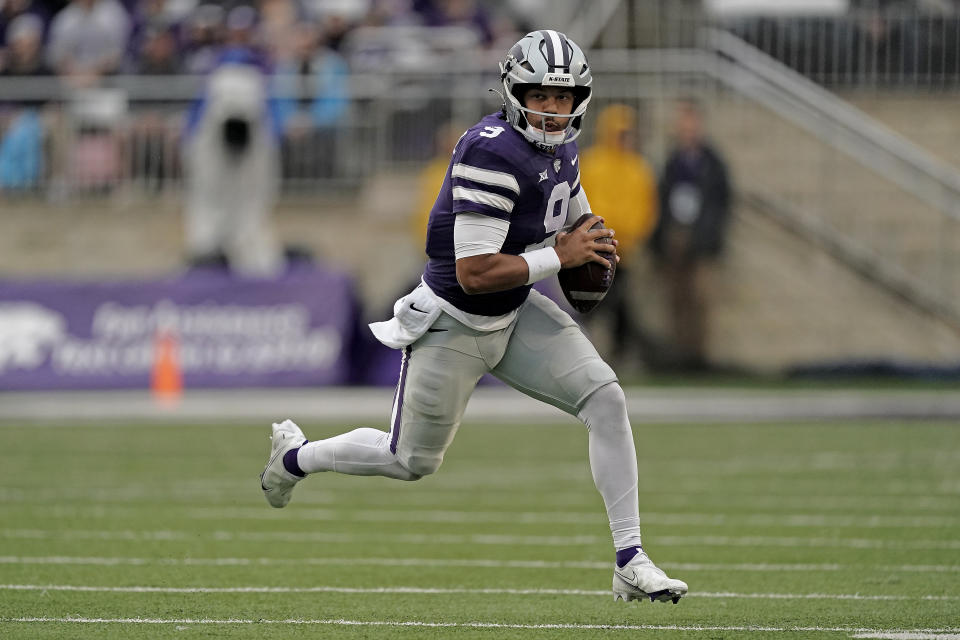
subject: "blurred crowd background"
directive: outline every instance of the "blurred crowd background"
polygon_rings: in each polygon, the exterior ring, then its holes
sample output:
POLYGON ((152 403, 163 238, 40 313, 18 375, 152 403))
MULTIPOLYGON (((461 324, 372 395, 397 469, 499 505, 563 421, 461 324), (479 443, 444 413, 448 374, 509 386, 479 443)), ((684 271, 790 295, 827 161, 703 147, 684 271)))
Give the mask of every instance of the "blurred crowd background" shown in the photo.
MULTIPOLYGON (((953 0, 261 0, 247 3, 194 0, 0 0, 0 278, 8 285, 45 280, 97 282, 168 277, 202 267, 232 269, 231 249, 198 245, 191 209, 205 208, 191 191, 208 162, 190 145, 215 93, 209 81, 225 62, 253 67, 263 82, 263 120, 271 148, 263 191, 260 229, 281 262, 342 271, 354 284, 363 320, 381 319, 422 267, 424 217, 438 189, 452 144, 465 128, 499 106, 496 62, 528 30, 550 27, 564 31, 588 51, 595 78, 594 97, 581 142, 585 188, 596 209, 622 232, 623 274, 601 313, 580 319, 627 378, 662 372, 834 377, 848 375, 951 379, 960 374, 960 127, 953 116, 960 89, 960 2, 953 0), (688 158, 713 157, 703 177, 687 174, 688 158), (678 183, 697 184, 696 207, 678 183)), ((280 277, 274 259, 274 267, 253 276, 280 277)))

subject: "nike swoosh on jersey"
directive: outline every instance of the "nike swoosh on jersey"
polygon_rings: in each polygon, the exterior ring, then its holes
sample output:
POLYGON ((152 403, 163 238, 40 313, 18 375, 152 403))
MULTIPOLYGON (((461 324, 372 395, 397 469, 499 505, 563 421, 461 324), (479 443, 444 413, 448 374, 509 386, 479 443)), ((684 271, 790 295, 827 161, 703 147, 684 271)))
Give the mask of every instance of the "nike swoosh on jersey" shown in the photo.
POLYGON ((578 160, 578 154, 571 159, 571 166, 575 166, 578 160))

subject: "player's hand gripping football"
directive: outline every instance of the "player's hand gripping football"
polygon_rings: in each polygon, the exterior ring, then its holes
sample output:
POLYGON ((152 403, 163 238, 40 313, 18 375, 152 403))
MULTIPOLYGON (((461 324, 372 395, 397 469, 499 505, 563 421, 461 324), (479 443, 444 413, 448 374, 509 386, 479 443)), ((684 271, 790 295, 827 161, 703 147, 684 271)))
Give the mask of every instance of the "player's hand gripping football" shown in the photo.
POLYGON ((570 232, 561 231, 557 235, 555 249, 561 263, 561 268, 565 269, 579 266, 589 262, 595 262, 609 269, 610 252, 614 254, 617 263, 621 259, 615 254, 618 241, 613 238, 615 230, 607 228, 590 229, 598 222, 604 222, 600 216, 591 216, 570 232))

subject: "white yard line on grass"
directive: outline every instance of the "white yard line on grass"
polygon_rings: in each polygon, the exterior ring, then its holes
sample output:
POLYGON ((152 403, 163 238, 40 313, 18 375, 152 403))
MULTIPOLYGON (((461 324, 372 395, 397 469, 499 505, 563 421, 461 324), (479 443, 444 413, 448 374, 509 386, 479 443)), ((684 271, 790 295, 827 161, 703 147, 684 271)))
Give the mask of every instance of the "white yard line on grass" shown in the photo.
MULTIPOLYGON (((673 513, 641 512, 641 523, 677 526, 711 526, 730 525, 745 526, 821 527, 886 528, 941 528, 960 527, 960 518, 940 516, 902 516, 890 515, 850 516, 830 514, 773 514, 751 513, 730 515, 710 513, 673 513)), ((301 509, 289 512, 293 518, 303 520, 379 522, 429 522, 474 524, 495 523, 592 524, 598 523, 598 514, 594 512, 480 512, 453 510, 380 509, 376 510, 301 509)), ((261 508, 187 508, 184 515, 193 519, 210 520, 240 519, 273 520, 275 515, 261 508)))
MULTIPOLYGON (((932 515, 954 516, 960 506, 960 495, 942 495, 934 496, 924 493, 901 494, 821 495, 799 495, 738 493, 734 494, 712 493, 706 495, 703 489, 681 491, 673 485, 669 491, 640 488, 642 494, 654 494, 668 504, 688 504, 691 498, 714 505, 733 505, 753 509, 843 511, 845 516, 860 510, 864 518, 886 510, 893 516, 901 516, 906 512, 928 511, 932 515)), ((58 508, 62 505, 75 505, 80 502, 113 503, 141 502, 145 500, 220 502, 234 502, 250 494, 245 490, 238 490, 236 483, 220 482, 208 477, 202 484, 148 485, 132 483, 117 487, 0 487, 0 503, 44 503, 44 508, 58 508)), ((347 495, 318 492, 304 493, 297 496, 298 506, 325 505, 381 504, 393 508, 400 506, 431 508, 456 493, 458 501, 463 489, 441 485, 432 486, 429 491, 385 493, 382 489, 369 490, 357 485, 347 495)), ((583 505, 594 504, 595 489, 585 486, 578 494, 583 505)), ((557 506, 570 506, 571 494, 565 491, 561 500, 555 496, 557 506)), ((517 493, 513 487, 486 488, 485 492, 517 493)), ((542 509, 548 498, 540 497, 532 505, 542 509)))
POLYGON ((0 623, 61 623, 151 625, 175 624, 182 625, 298 625, 396 627, 550 630, 668 631, 711 632, 792 632, 881 634, 886 633, 930 634, 960 634, 959 628, 929 629, 894 629, 888 630, 851 627, 824 627, 816 626, 794 627, 754 626, 657 625, 572 624, 526 624, 473 621, 465 622, 398 621, 376 620, 316 619, 281 619, 277 620, 228 618, 224 619, 194 618, 95 618, 73 617, 21 617, 17 618, 0 618, 0 623))
MULTIPOLYGON (((69 585, 0 584, 0 591, 42 591, 182 594, 232 594, 237 593, 278 594, 316 593, 448 595, 462 594, 479 595, 525 595, 598 596, 611 597, 611 590, 597 590, 530 588, 523 589, 503 588, 439 588, 417 587, 350 587, 334 586, 288 587, 251 586, 237 587, 180 587, 69 585)), ((700 592, 694 592, 686 597, 727 599, 814 600, 896 601, 959 601, 960 596, 925 595, 921 596, 852 594, 824 594, 818 593, 800 594, 766 593, 700 592)))
MULTIPOLYGON (((714 513, 697 513, 641 512, 641 523, 674 526, 777 526, 794 528, 813 527, 836 527, 865 529, 888 528, 960 528, 960 517, 932 515, 852 515, 809 513, 770 514, 764 513, 739 513, 731 515, 714 513)), ((535 524, 576 524, 593 525, 599 521, 597 511, 474 511, 431 509, 346 509, 301 507, 287 512, 289 519, 330 522, 430 522, 460 524, 489 524, 512 523, 535 524)), ((36 508, 38 516, 53 518, 76 517, 140 517, 142 510, 124 506, 105 505, 45 504, 36 508)), ((176 507, 179 516, 197 520, 275 520, 275 514, 263 507, 176 507)))
MULTIPOLYGON (((256 557, 184 558, 101 557, 89 556, 0 556, 0 564, 27 564, 122 566, 168 565, 201 566, 289 566, 294 565, 333 566, 453 567, 480 568, 545 569, 581 569, 610 570, 612 562, 473 559, 389 558, 369 557, 311 557, 277 558, 256 557)), ((846 570, 915 573, 960 573, 960 565, 876 565, 825 563, 819 564, 735 563, 679 563, 661 562, 660 567, 680 571, 760 572, 817 572, 846 570)))
MULTIPOLYGON (((0 537, 45 539, 52 536, 57 539, 146 540, 194 540, 205 538, 221 541, 261 542, 274 541, 337 544, 355 543, 366 540, 379 543, 383 541, 383 534, 378 531, 348 533, 271 531, 267 532, 237 532, 221 530, 203 533, 164 530, 156 531, 105 530, 61 531, 41 529, 0 529, 0 537)), ((934 550, 960 550, 960 540, 848 538, 844 537, 754 536, 662 536, 657 538, 658 546, 784 547, 804 548, 817 547, 868 549, 934 550)), ((488 534, 393 534, 390 538, 391 544, 432 545, 553 546, 582 546, 609 543, 609 536, 590 535, 559 536, 488 534)))
POLYGON ((850 637, 860 639, 891 640, 960 640, 960 634, 955 634, 951 633, 945 634, 918 632, 869 632, 865 633, 858 633, 850 637))
MULTIPOLYGON (((641 512, 641 523, 674 526, 741 526, 822 527, 867 529, 884 528, 960 528, 960 517, 932 515, 850 515, 811 513, 770 514, 766 513, 699 513, 641 512)), ((512 523, 535 524, 573 524, 594 525, 600 520, 597 511, 475 511, 432 509, 346 509, 301 507, 287 512, 290 519, 331 522, 429 522, 459 524, 489 524, 512 523)), ((276 515, 263 507, 176 507, 179 516, 197 520, 274 520, 276 515)), ((139 517, 141 510, 123 506, 93 505, 86 507, 74 504, 46 504, 36 509, 43 517, 83 517, 91 515, 139 517)))

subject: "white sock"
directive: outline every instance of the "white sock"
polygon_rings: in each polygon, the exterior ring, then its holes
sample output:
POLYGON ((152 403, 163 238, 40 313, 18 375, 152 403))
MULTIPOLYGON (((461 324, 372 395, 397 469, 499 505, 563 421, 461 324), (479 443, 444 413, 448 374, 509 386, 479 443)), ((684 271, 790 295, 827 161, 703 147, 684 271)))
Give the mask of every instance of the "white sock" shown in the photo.
POLYGON ((592 474, 597 488, 604 500, 616 550, 641 545, 638 500, 638 471, 632 432, 627 413, 625 396, 619 384, 614 382, 604 386, 592 394, 577 415, 588 428, 589 456, 592 474))
POLYGON ((382 476, 404 480, 415 480, 420 477, 411 473, 402 466, 389 448, 390 433, 370 428, 360 428, 325 440, 311 441, 301 447, 297 455, 297 463, 305 473, 332 471, 349 475, 382 476))

